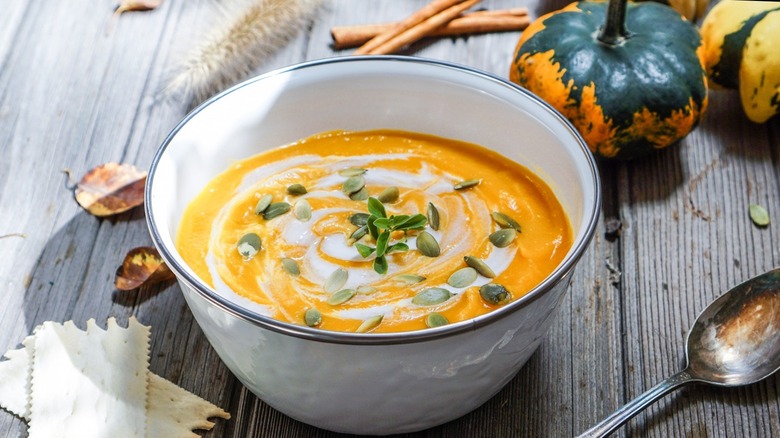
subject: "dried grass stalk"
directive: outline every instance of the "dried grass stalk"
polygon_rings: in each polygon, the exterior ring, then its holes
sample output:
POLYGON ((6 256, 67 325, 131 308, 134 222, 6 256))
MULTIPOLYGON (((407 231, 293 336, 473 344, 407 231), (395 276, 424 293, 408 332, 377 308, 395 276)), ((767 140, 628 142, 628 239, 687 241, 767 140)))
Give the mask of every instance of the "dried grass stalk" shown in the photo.
POLYGON ((173 96, 197 104, 245 78, 266 59, 285 45, 299 33, 313 17, 322 3, 322 0, 251 0, 238 2, 238 6, 228 10, 227 17, 190 52, 175 70, 164 93, 168 96, 173 96))

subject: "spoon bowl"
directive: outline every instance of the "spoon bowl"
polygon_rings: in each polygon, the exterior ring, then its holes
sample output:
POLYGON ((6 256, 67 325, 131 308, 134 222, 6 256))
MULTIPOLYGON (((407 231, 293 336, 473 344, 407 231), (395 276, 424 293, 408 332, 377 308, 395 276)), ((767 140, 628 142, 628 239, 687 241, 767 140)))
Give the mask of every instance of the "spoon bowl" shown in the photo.
POLYGON ((733 288, 712 302, 697 318, 687 337, 686 348, 686 368, 661 382, 579 436, 584 437, 601 437, 609 435, 643 409, 673 390, 688 383, 698 382, 721 386, 739 386, 757 382, 771 375, 780 368, 780 267, 746 281, 733 288))
POLYGON ((780 368, 780 269, 776 269, 737 286, 711 303, 698 317, 688 336, 687 345, 688 371, 692 378, 711 384, 723 386, 738 386, 757 382, 772 374, 780 368))

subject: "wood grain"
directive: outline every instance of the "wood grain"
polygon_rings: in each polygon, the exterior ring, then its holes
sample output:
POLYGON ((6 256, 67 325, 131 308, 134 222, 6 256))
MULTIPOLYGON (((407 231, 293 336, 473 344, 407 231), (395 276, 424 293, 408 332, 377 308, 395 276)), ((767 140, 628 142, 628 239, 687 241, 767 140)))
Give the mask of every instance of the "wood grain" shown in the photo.
MULTIPOLYGON (((128 13, 112 20, 114 2, 79 0, 65 2, 4 0, 0 28, 0 234, 23 233, 25 237, 0 238, 0 351, 14 347, 42 321, 72 319, 82 328, 89 317, 102 321, 114 315, 124 324, 131 314, 153 327, 150 370, 229 410, 234 419, 219 422, 210 437, 341 437, 295 421, 270 408, 244 388, 226 369, 193 319, 176 284, 158 285, 132 294, 113 290, 113 274, 128 248, 151 244, 141 208, 110 219, 96 219, 76 205, 64 168, 78 176, 104 161, 120 161, 147 168, 160 142, 190 108, 189 103, 163 99, 160 94, 178 57, 214 25, 218 13, 213 0, 167 1, 155 11, 128 13)), ((680 368, 684 361, 683 345, 688 328, 708 302, 730 287, 780 264, 780 118, 758 126, 743 117, 735 91, 716 91, 702 125, 678 145, 639 162, 600 163, 605 199, 597 235, 581 262, 550 333, 528 363, 503 390, 479 409, 455 421, 408 437, 557 437, 574 435, 680 368), (749 202, 766 206, 774 223, 763 230, 753 226, 746 213, 749 202), (608 219, 619 219, 624 225, 619 239, 606 239, 604 221, 608 219)), ((780 437, 780 379, 776 376, 745 388, 725 389, 694 386, 670 395, 631 421, 617 436, 780 437)), ((255 74, 308 59, 351 54, 331 49, 329 28, 336 25, 397 21, 424 5, 426 0, 332 0, 296 39, 258 68, 255 74)), ((506 76, 519 33, 420 41, 403 54, 446 60, 506 76)), ((526 6, 534 17, 569 3, 556 0, 485 0, 481 6, 493 9, 526 6)), ((0 410, 0 436, 25 436, 24 423, 0 410)))

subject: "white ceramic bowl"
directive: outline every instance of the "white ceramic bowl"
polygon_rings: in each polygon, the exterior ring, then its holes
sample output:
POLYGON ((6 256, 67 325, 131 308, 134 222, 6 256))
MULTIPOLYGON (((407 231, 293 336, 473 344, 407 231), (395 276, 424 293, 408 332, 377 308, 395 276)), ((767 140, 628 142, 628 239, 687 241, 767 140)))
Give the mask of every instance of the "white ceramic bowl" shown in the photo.
POLYGON ((310 62, 275 71, 240 84, 199 106, 172 131, 156 154, 149 173, 146 191, 147 221, 155 244, 177 277, 194 317, 223 361, 247 388, 269 405, 298 420, 329 430, 359 434, 388 434, 423 430, 462 416, 488 400, 513 377, 539 345, 570 282, 572 270, 593 236, 600 205, 600 189, 596 166, 583 140, 562 116, 529 92, 487 73, 438 61, 401 57, 348 57, 310 62), (217 293, 200 280, 183 261, 173 242, 183 209, 205 184, 235 160, 327 130, 371 130, 381 128, 415 131, 472 142, 493 149, 533 170, 551 186, 570 218, 576 240, 561 265, 530 293, 492 313, 435 329, 401 333, 373 334, 330 332, 282 322, 259 315, 245 298, 217 293))

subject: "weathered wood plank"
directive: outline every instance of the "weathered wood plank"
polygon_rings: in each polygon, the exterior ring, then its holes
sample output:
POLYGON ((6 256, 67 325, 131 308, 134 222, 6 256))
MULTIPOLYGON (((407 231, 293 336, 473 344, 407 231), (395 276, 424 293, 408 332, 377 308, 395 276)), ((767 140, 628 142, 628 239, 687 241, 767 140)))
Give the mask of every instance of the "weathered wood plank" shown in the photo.
MULTIPOLYGON (((628 365, 627 396, 632 398, 662 379, 681 369, 684 361, 683 347, 686 334, 699 312, 712 300, 732 286, 777 266, 780 261, 772 248, 779 240, 773 228, 759 229, 750 222, 747 213, 749 201, 774 206, 780 205, 776 171, 773 167, 767 127, 751 124, 744 117, 734 92, 713 92, 710 110, 701 126, 678 147, 661 153, 645 161, 627 164, 621 173, 623 187, 621 215, 629 225, 625 237, 630 240, 621 258, 625 282, 628 365)), ((767 391, 777 385, 777 376, 751 387, 729 390, 693 387, 668 397, 639 416, 631 430, 652 436, 771 436, 777 433, 777 423, 771 424, 761 417, 777 416, 779 401, 748 394, 767 391), (741 406, 749 398, 751 406, 741 406)))
MULTIPOLYGON (((188 110, 190 104, 160 97, 178 59, 216 25, 218 15, 213 1, 165 2, 155 11, 127 14, 112 20, 112 2, 33 2, 6 0, 0 27, 0 233, 23 233, 27 236, 0 239, 0 280, 4 288, 0 317, 0 351, 14 346, 41 321, 74 319, 81 328, 89 317, 102 322, 111 315, 123 322, 132 314, 153 327, 151 370, 228 409, 235 418, 219 422, 211 436, 340 437, 289 419, 253 396, 228 371, 211 348, 187 308, 177 285, 159 285, 131 294, 113 291, 113 273, 127 249, 150 243, 141 209, 99 221, 76 206, 62 168, 71 168, 75 176, 104 161, 123 161, 146 167, 166 134, 188 110)), ((699 311, 728 287, 780 264, 780 241, 774 224, 764 230, 754 227, 747 217, 747 203, 758 202, 768 208, 775 223, 780 216, 780 121, 757 126, 745 120, 734 92, 715 92, 705 122, 679 146, 642 161, 602 165, 605 203, 597 237, 582 260, 549 335, 535 355, 505 389, 474 412, 438 428, 407 436, 460 437, 571 436, 587 427, 682 366, 684 336, 699 311), (603 219, 615 217, 624 221, 623 236, 613 241, 605 240, 603 219)), ((618 436, 780 436, 780 377, 748 387, 728 390, 696 386, 668 397, 631 422, 618 436)), ((332 51, 329 30, 332 25, 398 20, 425 4, 427 0, 397 1, 329 0, 312 25, 276 55, 258 63, 255 74, 303 60, 348 55, 351 51, 332 51)), ((419 42, 403 53, 465 64, 505 77, 519 33, 509 33, 419 42)), ((536 16, 567 4, 562 0, 484 0, 482 7, 499 8, 525 5, 536 16)), ((21 420, 0 412, 0 436, 19 436, 26 430, 21 420)))

